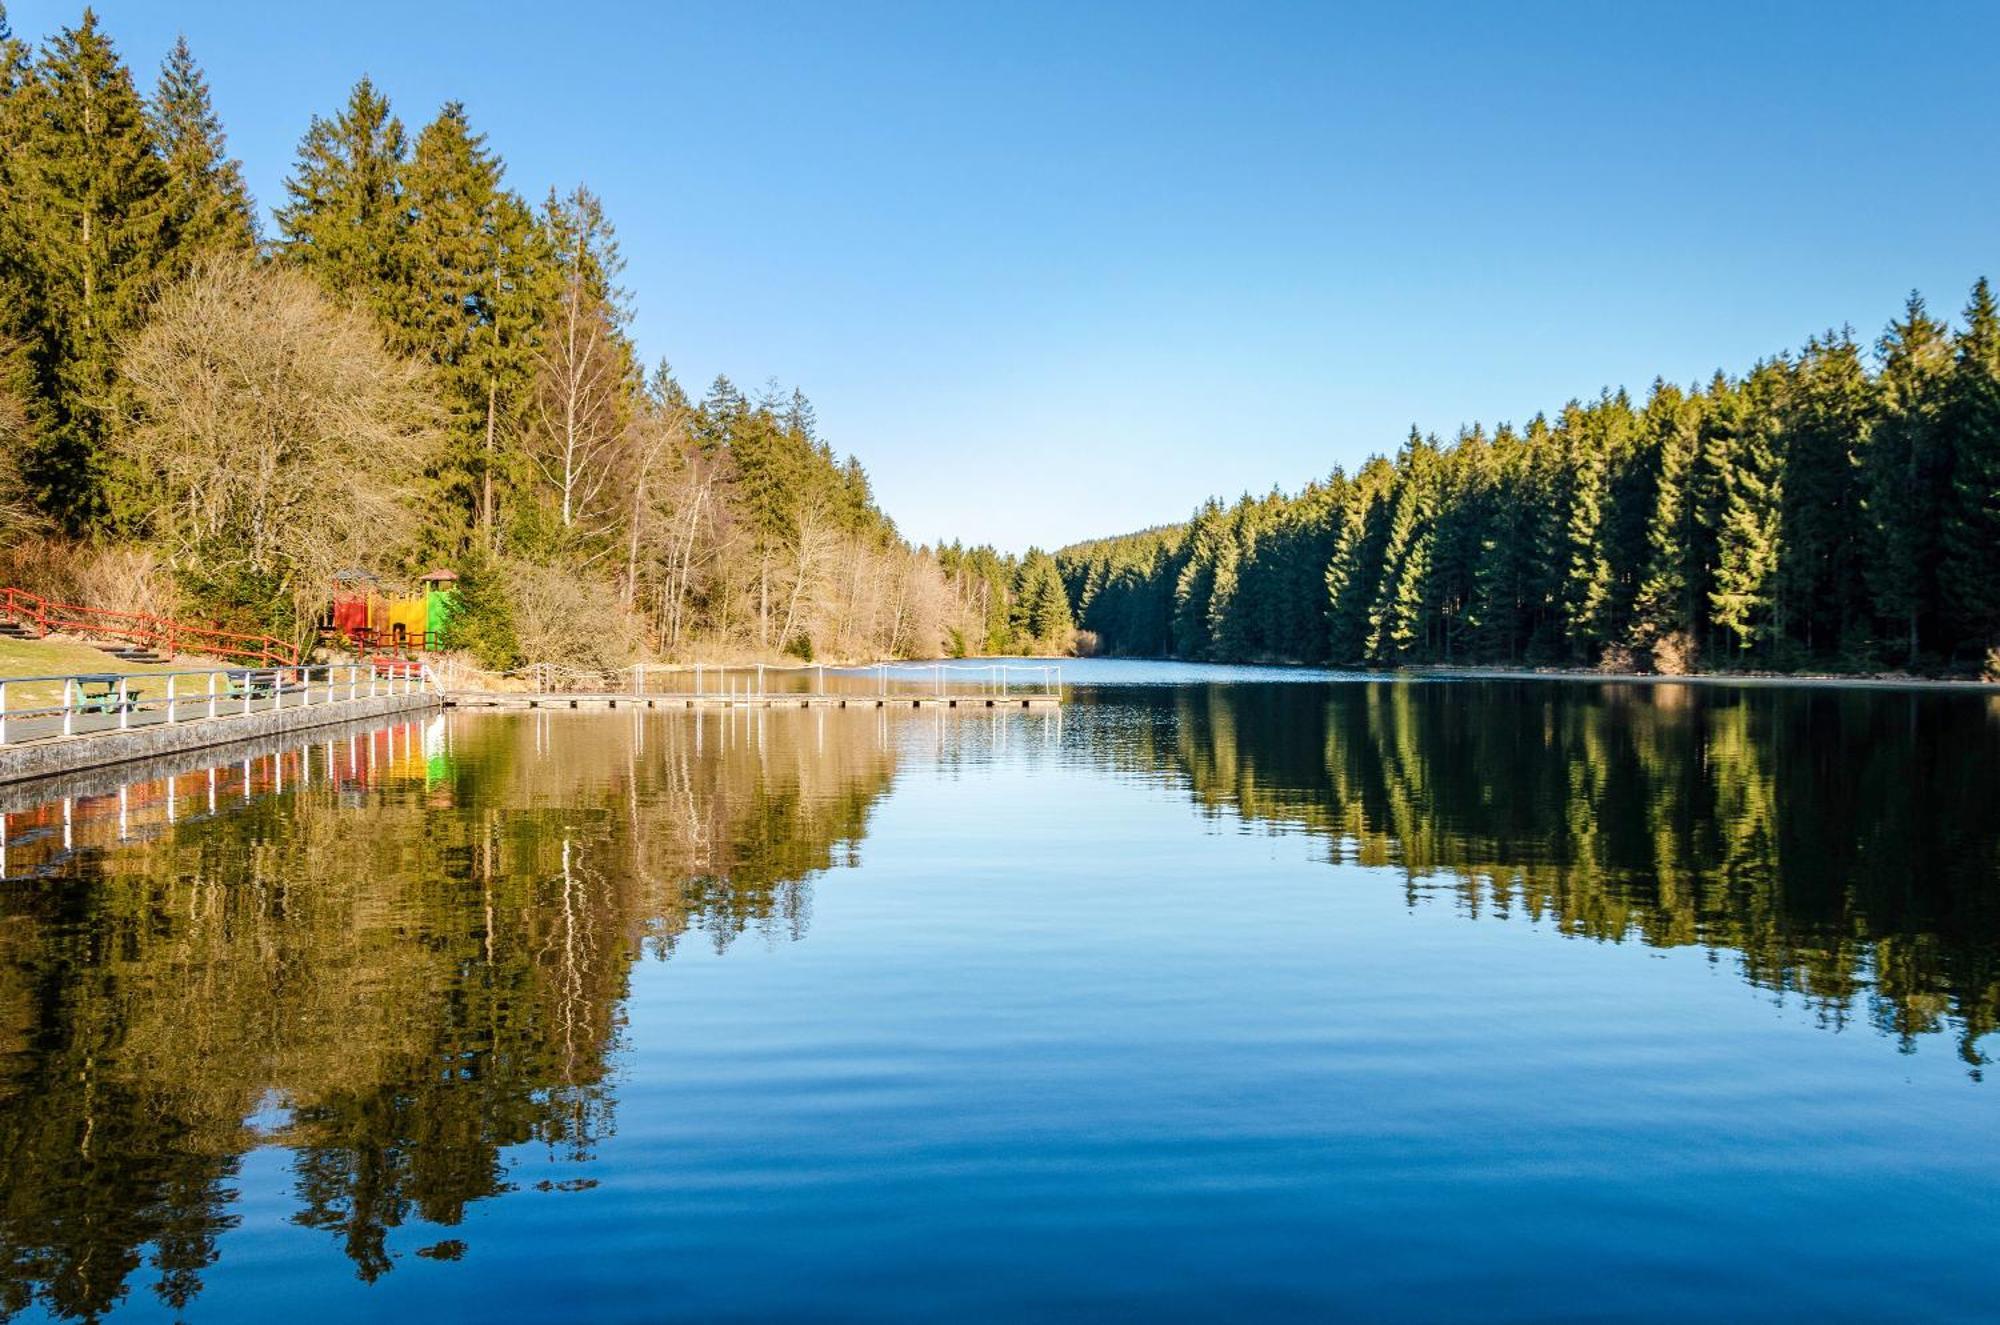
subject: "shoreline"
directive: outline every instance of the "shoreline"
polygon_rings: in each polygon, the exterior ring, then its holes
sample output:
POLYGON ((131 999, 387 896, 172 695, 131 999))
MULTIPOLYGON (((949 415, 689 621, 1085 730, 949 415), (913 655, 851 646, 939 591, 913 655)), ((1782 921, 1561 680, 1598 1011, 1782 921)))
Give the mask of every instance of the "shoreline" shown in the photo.
POLYGON ((1595 681, 1661 685, 1686 684, 1721 686, 1797 686, 1801 687, 1894 690, 1931 690, 2000 693, 2000 681, 1937 678, 1894 674, 1845 675, 1832 673, 1708 672, 1676 675, 1585 669, 1426 666, 1396 669, 1384 675, 1453 679, 1595 681))
POLYGON ((1101 654, 1070 657, 1073 662, 1141 662, 1258 668, 1281 672, 1318 671, 1339 677, 1369 680, 1537 680, 1579 682, 1605 682, 1656 685, 1688 684, 1714 686, 1838 688, 1886 690, 1929 690, 1974 693, 2000 693, 2000 680, 1959 679, 1887 673, 1849 675, 1819 672, 1704 672, 1673 675, 1657 673, 1576 668, 1550 668, 1429 664, 1390 668, 1349 668, 1285 661, 1217 661, 1101 654))

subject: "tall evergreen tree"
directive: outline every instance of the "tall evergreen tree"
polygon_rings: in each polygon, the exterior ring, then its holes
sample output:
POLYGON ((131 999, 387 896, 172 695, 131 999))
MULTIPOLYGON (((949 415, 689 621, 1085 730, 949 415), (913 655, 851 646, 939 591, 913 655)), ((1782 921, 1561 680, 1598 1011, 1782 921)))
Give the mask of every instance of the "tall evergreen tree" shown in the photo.
POLYGON ((402 304, 400 289, 407 255, 408 219, 402 200, 402 173, 409 147, 402 124, 392 113, 388 101, 365 76, 354 86, 344 107, 331 120, 314 116, 301 142, 292 176, 286 180, 287 203, 277 210, 280 254, 311 272, 326 288, 338 294, 363 300, 385 318, 395 323, 402 304))
POLYGON ((462 104, 452 102, 418 134, 410 160, 403 170, 401 203, 408 217, 408 257, 392 295, 398 336, 406 351, 429 362, 451 417, 451 444, 439 476, 453 505, 493 543, 497 507, 523 475, 511 441, 533 369, 540 331, 557 298, 557 269, 549 237, 520 197, 501 186, 504 167, 470 126, 462 104))
POLYGON ((138 324, 166 266, 167 179, 133 78, 87 8, 78 27, 60 31, 46 46, 29 82, 7 97, 17 136, 8 171, 8 212, 27 244, 17 260, 24 269, 16 291, 26 301, 27 367, 33 375, 39 427, 25 469, 43 507, 74 531, 90 526, 108 513, 105 464, 119 341, 138 324))
POLYGON ((192 55, 185 37, 180 35, 164 63, 148 113, 166 173, 166 216, 163 225, 172 245, 174 266, 183 270, 204 255, 219 252, 247 253, 255 249, 256 233, 252 203, 242 177, 240 163, 228 156, 222 124, 214 111, 207 81, 192 55))
POLYGON ((1633 642, 1649 648, 1667 635, 1684 632, 1692 639, 1702 573, 1691 557, 1696 546, 1697 502, 1691 489, 1700 448, 1700 405, 1674 385, 1656 380, 1641 420, 1644 449, 1652 475, 1650 512, 1645 524, 1646 550, 1645 571, 1634 602, 1633 642))
POLYGON ((1784 623, 1778 581, 1782 544, 1783 475, 1778 418, 1790 379, 1790 364, 1782 359, 1758 365, 1742 387, 1717 404, 1728 421, 1726 434, 1729 448, 1718 537, 1718 564, 1709 600, 1716 625, 1730 633, 1738 653, 1746 653, 1782 634, 1784 623))
POLYGON ((1858 348, 1851 334, 1843 331, 1812 339, 1797 364, 1784 414, 1781 463, 1783 467, 1782 536, 1778 587, 1788 628, 1809 656, 1836 652, 1856 644, 1867 614, 1860 583, 1861 534, 1859 473, 1868 438, 1871 399, 1858 348))
POLYGON ((1893 323, 1878 344, 1882 367, 1876 386, 1879 410, 1862 477, 1869 553, 1864 564, 1876 614, 1898 629, 1905 663, 1918 665, 1926 623, 1934 623, 1938 607, 1939 522, 1949 490, 1949 447, 1942 419, 1952 367, 1948 328, 1928 315, 1922 298, 1912 291, 1902 321, 1893 323))
POLYGON ((1946 410, 1952 446, 1949 500, 1942 523, 1943 559, 1941 577, 1955 637, 1978 652, 2000 647, 2000 312, 1987 279, 1978 280, 1964 315, 1965 325, 1955 342, 1955 360, 1946 410))

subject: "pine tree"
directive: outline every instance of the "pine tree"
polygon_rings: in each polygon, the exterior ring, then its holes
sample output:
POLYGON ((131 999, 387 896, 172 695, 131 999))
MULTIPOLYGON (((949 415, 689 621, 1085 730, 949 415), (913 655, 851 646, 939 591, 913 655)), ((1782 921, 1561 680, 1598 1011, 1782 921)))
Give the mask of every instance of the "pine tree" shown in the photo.
POLYGON ((292 177, 285 182, 289 201, 277 211, 280 254, 311 272, 330 292, 362 299, 391 323, 397 320, 408 236, 408 218, 403 207, 401 175, 409 150, 403 127, 368 77, 356 83, 344 108, 331 120, 314 116, 300 145, 292 177))
POLYGON ((164 62, 148 115, 166 172, 167 211, 164 223, 176 268, 184 270, 204 256, 217 252, 246 253, 255 250, 256 234, 252 204, 237 161, 228 156, 222 126, 213 109, 207 82, 182 35, 164 62))
POLYGON ((1329 660, 1337 665, 1363 661, 1369 656, 1370 616, 1382 574, 1382 550, 1388 535, 1389 495, 1395 483, 1395 471, 1387 460, 1377 455, 1364 466, 1344 496, 1337 518, 1333 551, 1324 576, 1327 596, 1329 660))
POLYGON ((18 469, 24 456, 41 450, 40 429, 47 415, 30 349, 38 338, 33 318, 33 272, 27 202, 21 192, 31 111, 32 57, 28 44, 13 35, 4 3, 0 3, 0 400, 10 400, 17 416, 11 421, 9 483, 22 479, 18 469))
POLYGON ((1429 589, 1439 462, 1435 439, 1423 437, 1413 428, 1398 461, 1396 480, 1381 557, 1381 575, 1368 616, 1368 631, 1364 644, 1366 655, 1371 661, 1394 662, 1405 660, 1421 650, 1426 626, 1424 607, 1429 589))
POLYGON ((1974 288, 1954 350, 1955 359, 1946 409, 1952 448, 1949 499, 1944 517, 1941 580, 1956 639, 1980 652, 2000 646, 2000 312, 1987 279, 1981 278, 1974 288))
POLYGON ((1214 587, 1216 566, 1224 542, 1229 538, 1226 516, 1219 502, 1209 501, 1191 522, 1184 563, 1176 578, 1173 591, 1173 644, 1175 656, 1186 659, 1208 658, 1212 642, 1209 608, 1214 587))
POLYGON ((1572 657, 1590 662, 1609 634, 1608 611, 1612 573, 1602 540, 1606 458, 1601 439, 1593 435, 1581 406, 1571 401, 1557 430, 1563 457, 1559 508, 1562 527, 1558 548, 1557 595, 1563 630, 1572 657))
POLYGON ((446 494, 470 522, 484 530, 491 546, 498 504, 522 475, 503 434, 512 434, 533 372, 540 331, 556 300, 556 266, 546 234, 522 199, 500 186, 504 167, 471 129, 462 105, 453 101, 420 132, 402 178, 402 205, 408 216, 408 258, 390 295, 401 349, 430 363, 451 417, 451 446, 440 473, 446 494))
POLYGON ((23 111, 7 173, 10 222, 27 241, 16 259, 22 269, 16 291, 26 300, 27 363, 34 376, 39 435, 24 467, 42 507, 74 531, 93 525, 108 512, 105 465, 119 342, 137 326, 166 266, 167 179, 131 75, 88 9, 78 27, 61 31, 47 44, 28 84, 9 94, 9 119, 23 111))
POLYGON ((1700 405, 1675 386, 1656 380, 1641 421, 1645 457, 1652 472, 1650 513, 1645 523, 1646 545, 1645 573, 1634 601, 1633 640, 1648 648, 1668 635, 1686 632, 1692 639, 1696 606, 1691 593, 1700 573, 1689 561, 1695 545, 1696 501, 1690 489, 1700 445, 1700 405))
POLYGON ((1783 359, 1760 364, 1728 402, 1730 447, 1724 481, 1724 500, 1718 532, 1718 564, 1710 599, 1714 622, 1732 635, 1739 654, 1784 634, 1783 604, 1777 590, 1782 547, 1783 474, 1778 421, 1792 370, 1783 359))
POLYGON ((1867 614, 1860 590, 1861 535, 1859 469, 1868 441, 1870 395, 1858 348, 1851 334, 1843 330, 1812 339, 1798 362, 1784 415, 1782 447, 1783 482, 1782 535, 1778 588, 1788 629, 1800 639, 1809 655, 1830 653, 1855 643, 1867 614))
POLYGON ((1893 323, 1877 346, 1883 364, 1876 386, 1879 412, 1862 477, 1869 554, 1864 565, 1876 612, 1884 621, 1898 627, 1905 663, 1917 665, 1925 623, 1936 620, 1939 525, 1949 488, 1948 447, 1942 419, 1952 368, 1948 328, 1928 315, 1922 298, 1912 291, 1902 322, 1893 323))

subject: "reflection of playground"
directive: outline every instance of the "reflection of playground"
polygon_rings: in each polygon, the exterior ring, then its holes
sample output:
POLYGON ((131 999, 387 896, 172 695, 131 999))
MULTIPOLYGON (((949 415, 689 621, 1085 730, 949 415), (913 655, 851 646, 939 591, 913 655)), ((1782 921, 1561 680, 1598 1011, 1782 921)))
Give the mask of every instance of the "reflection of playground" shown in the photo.
POLYGON ((213 760, 218 752, 208 749, 175 759, 123 765, 81 776, 44 781, 0 795, 0 878, 48 871, 76 849, 107 849, 146 840, 192 816, 213 816, 260 798, 327 782, 348 791, 418 776, 431 783, 449 778, 450 762, 444 751, 444 717, 435 713, 426 720, 380 725, 360 723, 310 732, 311 740, 279 736, 230 748, 227 760, 189 770, 164 767, 194 759, 213 760))
POLYGON ((470 1203, 516 1187, 541 1200, 579 1187, 615 1104, 605 1073, 632 962, 667 955, 691 932, 720 949, 746 931, 795 939, 808 924, 811 876, 851 859, 913 729, 876 715, 764 714, 449 717, 327 733, 129 780, 74 781, 43 805, 4 801, 9 882, 0 895, 0 1262, 0 1308, 92 1317, 118 1302, 148 1263, 153 1293, 174 1310, 192 1300, 234 1214, 230 1178, 247 1150, 272 1143, 292 1152, 296 1223, 326 1230, 366 1278, 391 1268, 390 1231, 413 1220, 456 1226, 470 1203))

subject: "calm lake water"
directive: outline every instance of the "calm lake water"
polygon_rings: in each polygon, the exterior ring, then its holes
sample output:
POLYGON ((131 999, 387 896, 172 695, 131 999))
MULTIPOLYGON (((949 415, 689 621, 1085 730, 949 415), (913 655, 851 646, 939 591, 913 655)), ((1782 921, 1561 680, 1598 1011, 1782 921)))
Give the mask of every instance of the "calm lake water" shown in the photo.
POLYGON ((1990 1320, 2000 1311, 2000 1081, 1985 1080, 2000 1011, 2000 696, 1511 681, 1387 682, 1246 669, 1077 664, 1063 713, 477 714, 347 732, 51 800, 9 799, 0 905, 0 1303, 18 1319, 811 1319, 1990 1320))

